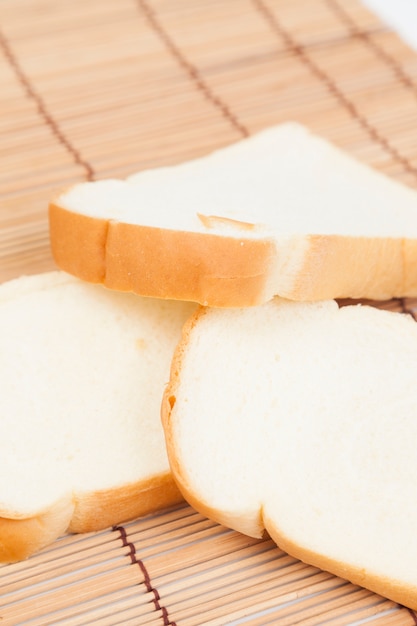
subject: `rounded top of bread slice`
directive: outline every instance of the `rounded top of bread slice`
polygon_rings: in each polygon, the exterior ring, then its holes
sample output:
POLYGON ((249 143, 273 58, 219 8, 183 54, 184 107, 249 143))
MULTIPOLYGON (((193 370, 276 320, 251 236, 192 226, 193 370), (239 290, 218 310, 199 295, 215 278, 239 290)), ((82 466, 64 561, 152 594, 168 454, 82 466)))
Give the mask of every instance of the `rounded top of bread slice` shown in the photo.
POLYGON ((189 303, 165 301, 112 292, 100 286, 89 285, 60 271, 20 278, 0 286, 0 369, 1 373, 0 420, 0 517, 20 519, 37 515, 63 498, 71 499, 80 494, 108 490, 169 472, 159 417, 161 393, 168 377, 171 354, 179 336, 182 325, 193 307, 189 303))
POLYGON ((401 237, 417 235, 417 193, 360 163, 297 123, 286 123, 266 130, 200 158, 173 166, 148 170, 132 175, 125 180, 112 179, 78 184, 61 194, 57 202, 61 207, 87 216, 115 220, 126 223, 168 229, 222 234, 233 237, 256 238, 268 236, 284 237, 307 234, 401 237))
POLYGON ((259 537, 265 527, 278 544, 293 555, 410 606, 417 606, 416 562, 417 480, 414 470, 417 435, 417 326, 411 317, 363 306, 338 307, 335 302, 293 303, 277 299, 259 308, 232 310, 202 309, 188 326, 177 352, 163 406, 163 420, 171 465, 184 495, 196 508, 222 524, 259 537))

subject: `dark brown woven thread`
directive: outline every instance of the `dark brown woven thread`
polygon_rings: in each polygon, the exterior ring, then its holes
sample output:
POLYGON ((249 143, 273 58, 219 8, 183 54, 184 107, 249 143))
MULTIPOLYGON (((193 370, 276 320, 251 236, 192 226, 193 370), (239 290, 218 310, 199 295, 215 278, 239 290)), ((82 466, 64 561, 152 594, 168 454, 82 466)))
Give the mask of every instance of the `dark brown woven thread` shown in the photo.
POLYGON ((244 137, 248 137, 250 133, 246 127, 239 121, 237 117, 225 103, 217 96, 213 93, 207 84, 202 78, 197 68, 189 62, 183 53, 163 27, 157 17, 154 11, 146 0, 138 0, 138 4, 147 19, 148 23, 164 44, 167 49, 189 76, 200 91, 209 102, 214 105, 238 132, 244 137))
POLYGON ((413 619, 415 625, 417 626, 417 615, 415 611, 406 607, 404 607, 409 613, 413 619))
POLYGON ((402 312, 408 314, 412 317, 417 321, 417 313, 412 308, 408 306, 406 298, 399 298, 399 303, 401 307, 402 312))
POLYGON ((156 611, 160 612, 162 616, 164 626, 176 626, 176 623, 170 620, 167 609, 160 604, 160 595, 157 589, 153 587, 149 573, 145 565, 142 560, 137 558, 136 549, 134 543, 128 541, 126 529, 123 526, 120 525, 114 526, 112 530, 119 533, 124 547, 129 549, 128 555, 130 558, 132 564, 138 565, 143 575, 145 585, 147 592, 153 595, 153 601, 156 611))
POLYGON ((57 123, 48 111, 46 106, 42 98, 32 85, 13 52, 11 47, 5 35, 0 30, 0 47, 3 51, 5 57, 14 71, 17 78, 24 89, 27 97, 34 101, 38 113, 50 129, 55 137, 65 148, 71 155, 76 164, 80 165, 84 170, 86 180, 90 181, 94 179, 94 171, 91 165, 82 157, 77 149, 73 146, 60 129, 57 123))
POLYGON ((321 80, 328 90, 361 126, 375 142, 377 142, 396 162, 400 163, 407 172, 417 176, 417 169, 391 145, 388 140, 379 133, 368 121, 364 116, 360 114, 357 108, 337 86, 332 80, 308 55, 304 47, 298 45, 290 34, 281 24, 263 0, 252 0, 253 4, 260 13, 269 24, 271 28, 285 43, 288 49, 302 61, 306 67, 307 66, 311 73, 321 80))
MULTIPOLYGON (((345 35, 341 34, 341 35, 327 37, 314 40, 307 42, 303 45, 304 50, 308 51, 316 49, 321 49, 350 42, 355 35, 351 32, 345 35)), ((359 31, 360 35, 369 36, 379 33, 388 32, 388 29, 381 26, 382 27, 369 29, 365 32, 359 31)))
POLYGON ((404 71, 396 59, 387 52, 372 39, 369 34, 360 29, 352 18, 337 0, 324 0, 328 6, 338 17, 349 30, 351 36, 359 39, 374 52, 377 57, 390 67, 396 77, 402 85, 412 90, 417 97, 417 85, 412 80, 404 71))

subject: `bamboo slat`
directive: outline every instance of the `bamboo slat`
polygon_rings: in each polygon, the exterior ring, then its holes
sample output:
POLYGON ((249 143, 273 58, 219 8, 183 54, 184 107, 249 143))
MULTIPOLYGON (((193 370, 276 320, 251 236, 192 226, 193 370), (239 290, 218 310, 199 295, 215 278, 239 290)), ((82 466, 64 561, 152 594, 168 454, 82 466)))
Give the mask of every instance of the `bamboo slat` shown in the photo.
POLYGON ((294 625, 331 624, 335 626, 360 623, 364 619, 375 625, 414 623, 407 609, 286 555, 270 539, 254 540, 210 522, 185 505, 123 525, 117 529, 64 538, 26 562, 0 567, 0 613, 3 624, 27 624, 31 626, 49 624, 88 625, 138 624, 180 624, 184 626, 204 625, 247 624, 254 626, 273 624, 294 625))
MULTIPOLYGON (((357 157, 407 184, 417 188, 417 55, 357 0, 198 0, 60 0, 1 0, 0 9, 0 281, 53 268, 48 239, 47 203, 60 189, 80 181, 124 176, 145 168, 161 166, 200 156, 275 123, 296 119, 357 157)), ((417 623, 417 616, 399 605, 289 557, 268 539, 254 540, 212 523, 185 505, 98 533, 65 537, 25 562, 0 567, 0 622, 2 626, 89 625, 102 626, 150 624, 188 626, 332 625, 410 626, 417 623)), ((416 315, 417 299, 399 299, 371 305, 416 315)))

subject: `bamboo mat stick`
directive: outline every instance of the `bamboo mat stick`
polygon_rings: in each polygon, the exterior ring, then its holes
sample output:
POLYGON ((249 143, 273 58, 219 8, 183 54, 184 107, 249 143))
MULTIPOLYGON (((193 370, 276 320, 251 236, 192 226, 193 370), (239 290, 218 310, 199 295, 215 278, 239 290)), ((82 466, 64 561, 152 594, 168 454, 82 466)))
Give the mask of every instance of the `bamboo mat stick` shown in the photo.
MULTIPOLYGON (((96 577, 88 579, 88 584, 77 574, 70 580, 71 586, 70 592, 63 593, 61 588, 54 589, 50 588, 47 594, 36 596, 36 603, 32 598, 19 601, 18 608, 19 619, 23 620, 36 617, 40 617, 44 618, 45 613, 53 611, 56 602, 60 607, 74 607, 74 602, 79 603, 89 600, 93 600, 102 593, 103 589, 108 593, 121 590, 128 586, 138 584, 139 569, 126 567, 117 571, 116 576, 114 571, 110 571, 106 573, 102 573, 98 571, 96 577)), ((1 607, 1 612, 2 620, 5 624, 8 618, 16 614, 13 605, 1 607)))
POLYGON ((385 616, 383 622, 380 622, 385 626, 411 626, 415 625, 416 621, 410 614, 407 609, 402 609, 401 612, 396 613, 385 616))
POLYGON ((100 596, 94 598, 77 606, 61 607, 58 602, 52 607, 52 611, 48 617, 44 615, 34 621, 31 620, 30 626, 47 626, 47 624, 65 626, 82 626, 86 624, 93 624, 104 619, 104 621, 110 624, 121 624, 123 617, 126 613, 135 615, 137 623, 146 623, 148 618, 151 624, 154 623, 161 626, 161 620, 160 615, 155 614, 153 606, 148 599, 148 604, 140 604, 138 601, 139 592, 137 587, 130 587, 118 591, 112 594, 108 594, 104 597, 100 596))
POLYGON ((36 584, 38 592, 47 591, 51 582, 51 575, 55 578, 66 576, 65 582, 75 581, 83 575, 78 573, 80 568, 89 570, 90 575, 94 575, 100 572, 101 565, 105 560, 106 564, 104 568, 109 567, 109 562, 113 562, 117 559, 118 566, 124 566, 129 564, 129 557, 122 557, 120 546, 116 546, 103 552, 102 546, 95 546, 83 554, 83 558, 78 557, 78 555, 71 554, 66 558, 61 557, 52 563, 48 562, 49 568, 41 565, 37 568, 37 572, 32 569, 31 573, 25 572, 25 577, 30 587, 22 588, 22 582, 20 578, 16 582, 12 582, 12 577, 8 575, 8 581, 2 588, 2 597, 6 600, 6 595, 11 594, 10 601, 15 602, 24 597, 29 596, 33 593, 32 587, 36 584), (79 570, 69 578, 68 577, 75 567, 79 570), (97 569, 93 568, 97 565, 97 569))
POLYGON ((197 585, 190 584, 178 593, 170 593, 164 590, 164 598, 175 613, 181 615, 194 610, 198 611, 199 607, 210 608, 218 605, 220 597, 223 602, 235 602, 247 599, 249 593, 257 596, 264 592, 277 599, 281 593, 286 593, 290 586, 294 587, 298 584, 302 587, 320 571, 298 562, 276 572, 262 572, 262 568, 253 571, 250 576, 239 575, 235 572, 227 577, 217 576, 214 580, 206 577, 204 573, 200 573, 197 585))
MULTIPOLYGON (((158 576, 169 573, 173 560, 177 561, 179 566, 184 569, 199 563, 204 563, 209 562, 214 559, 219 555, 230 554, 244 546, 258 546, 258 540, 233 533, 226 537, 220 532, 215 532, 204 537, 201 534, 198 538, 200 545, 198 550, 195 549, 195 545, 188 545, 177 541, 177 550, 171 553, 171 557, 170 561, 162 559, 154 560, 149 560, 149 554, 143 553, 143 557, 146 561, 153 576, 158 576), (202 537, 207 541, 201 541, 202 537)), ((153 554, 158 554, 156 549, 153 554)), ((194 535, 192 539, 198 539, 194 535)))
POLYGON ((114 533, 104 532, 95 534, 69 535, 60 539, 44 550, 28 560, 6 565, 0 566, 0 580, 5 577, 12 583, 27 578, 31 580, 41 571, 44 572, 49 571, 53 572, 55 568, 72 561, 79 561, 83 562, 84 558, 95 551, 103 553, 113 550, 115 545, 119 547, 121 545, 118 536, 114 533))
MULTIPOLYGON (((63 572, 57 571, 54 574, 54 578, 46 577, 40 580, 38 579, 31 590, 25 588, 12 592, 4 593, 1 600, 2 606, 19 602, 19 606, 23 607, 27 598, 31 596, 34 590, 38 594, 51 596, 50 592, 54 592, 56 588, 62 585, 70 585, 75 589, 80 587, 79 583, 85 580, 87 574, 89 578, 97 578, 97 580, 107 580, 106 576, 109 571, 117 578, 121 572, 127 571, 126 565, 130 564, 129 559, 125 558, 117 559, 117 562, 107 560, 107 555, 102 555, 105 559, 102 558, 101 562, 94 564, 88 564, 85 568, 74 570, 74 568, 67 569, 63 572)), ((143 582, 140 580, 135 577, 135 582, 143 582)), ((132 568, 129 575, 133 575, 132 568)))
POLYGON ((249 614, 264 611, 278 605, 299 600, 300 594, 309 594, 321 592, 331 584, 331 576, 323 572, 310 577, 307 584, 305 579, 295 582, 288 581, 287 585, 273 591, 269 588, 264 590, 261 584, 257 587, 252 588, 250 594, 247 589, 245 594, 237 599, 227 596, 206 604, 203 599, 199 606, 189 609, 185 609, 181 612, 172 610, 173 617, 183 626, 195 626, 198 621, 198 616, 204 613, 204 626, 224 626, 225 617, 230 621, 241 619, 249 614))
MULTIPOLYGON (((220 578, 227 577, 237 570, 247 573, 252 567, 261 567, 264 573, 272 570, 278 575, 279 570, 298 561, 282 552, 270 541, 270 545, 266 544, 257 544, 247 547, 241 548, 230 545, 231 549, 224 554, 220 553, 205 563, 199 562, 182 569, 182 578, 178 577, 176 570, 158 575, 158 564, 155 559, 146 562, 148 570, 156 585, 164 591, 164 595, 181 590, 192 585, 193 581, 199 585, 203 573, 205 582, 208 578, 220 578)), ((164 557, 162 554, 159 560, 163 561, 164 557)))
MULTIPOLYGON (((251 620, 251 626, 261 626, 279 620, 280 626, 294 626, 299 623, 307 626, 307 621, 312 620, 310 625, 318 623, 327 623, 327 611, 337 610, 338 607, 348 605, 350 610, 354 603, 358 601, 362 603, 372 594, 347 583, 338 587, 326 589, 321 593, 303 597, 296 603, 291 603, 282 607, 278 610, 272 610, 266 615, 261 615, 251 620)), ((352 622, 357 616, 353 617, 354 609, 352 609, 352 622)), ((373 600, 374 605, 377 600, 373 600)))

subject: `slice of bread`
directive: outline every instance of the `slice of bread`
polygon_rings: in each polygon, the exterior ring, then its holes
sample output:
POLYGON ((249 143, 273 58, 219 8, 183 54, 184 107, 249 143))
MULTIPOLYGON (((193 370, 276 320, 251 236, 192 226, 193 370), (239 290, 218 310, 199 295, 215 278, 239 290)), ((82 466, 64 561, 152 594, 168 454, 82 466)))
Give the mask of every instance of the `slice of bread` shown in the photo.
POLYGON ((161 395, 168 379, 172 352, 180 336, 183 323, 195 306, 189 303, 165 301, 112 292, 100 286, 86 284, 59 271, 5 282, 0 288, 0 360, 1 382, 0 407, 0 562, 21 560, 67 531, 78 532, 97 530, 153 511, 157 508, 174 504, 182 499, 170 474, 160 417, 161 395))
POLYGON ((87 281, 104 284, 113 289, 157 297, 189 300, 220 307, 256 305, 277 295, 294 300, 315 300, 344 297, 381 299, 417 295, 417 193, 358 162, 296 123, 288 123, 267 130, 206 157, 176 166, 142 172, 125 180, 106 180, 79 184, 64 192, 51 203, 49 212, 51 245, 54 257, 59 267, 87 281))
POLYGON ((237 309, 201 309, 186 325, 172 365, 171 379, 163 399, 163 421, 171 469, 184 496, 197 510, 220 523, 258 538, 266 530, 279 546, 292 555, 417 610, 417 476, 415 470, 417 435, 417 325, 410 316, 358 305, 339 308, 336 302, 297 303, 276 299, 260 307, 237 309))

